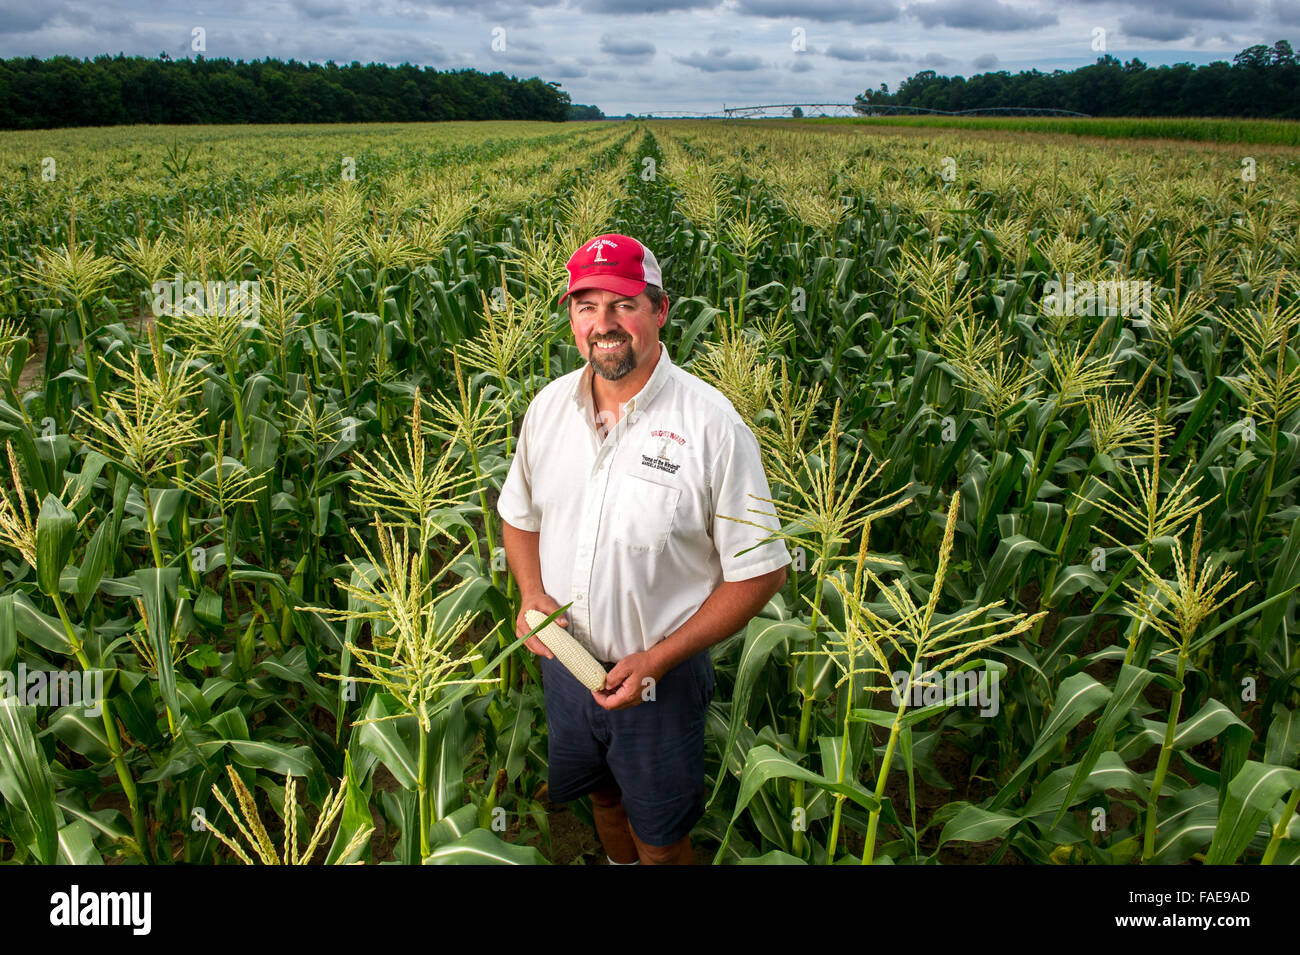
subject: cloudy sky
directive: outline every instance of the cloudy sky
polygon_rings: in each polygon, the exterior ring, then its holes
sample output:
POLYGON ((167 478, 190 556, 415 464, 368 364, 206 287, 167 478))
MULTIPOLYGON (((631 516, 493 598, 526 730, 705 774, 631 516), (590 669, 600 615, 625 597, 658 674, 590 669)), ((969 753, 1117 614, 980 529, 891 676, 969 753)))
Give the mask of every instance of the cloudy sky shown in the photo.
POLYGON ((768 103, 847 102, 864 89, 898 83, 923 68, 961 76, 992 69, 1067 69, 1093 62, 1103 49, 1125 61, 1135 56, 1149 64, 1227 60, 1247 46, 1286 39, 1300 50, 1300 0, 844 0, 285 0, 177 4, 124 0, 0 0, 0 57, 114 54, 192 56, 201 44, 207 57, 293 59, 313 61, 411 63, 443 69, 469 68, 560 82, 576 103, 595 104, 611 115, 662 110, 712 111, 721 107, 768 103))

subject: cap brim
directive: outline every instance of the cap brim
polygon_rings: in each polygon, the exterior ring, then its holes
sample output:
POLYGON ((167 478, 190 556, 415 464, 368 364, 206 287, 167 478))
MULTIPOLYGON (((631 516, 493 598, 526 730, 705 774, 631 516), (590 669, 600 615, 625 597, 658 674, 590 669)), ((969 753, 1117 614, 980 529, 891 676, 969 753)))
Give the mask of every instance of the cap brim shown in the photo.
POLYGON ((601 289, 613 292, 617 294, 632 297, 640 294, 647 286, 647 282, 618 276, 606 275, 589 275, 581 278, 572 284, 560 298, 558 302, 563 303, 568 296, 578 291, 586 289, 601 289))

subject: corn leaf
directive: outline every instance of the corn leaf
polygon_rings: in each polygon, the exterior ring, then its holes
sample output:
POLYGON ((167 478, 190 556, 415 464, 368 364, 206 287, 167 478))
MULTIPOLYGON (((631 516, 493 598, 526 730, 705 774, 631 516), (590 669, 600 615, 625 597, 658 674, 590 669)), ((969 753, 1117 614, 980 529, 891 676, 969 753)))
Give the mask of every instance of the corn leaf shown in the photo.
POLYGON ((326 864, 347 864, 355 861, 371 861, 371 847, 368 839, 346 859, 341 857, 343 851, 358 832, 374 827, 366 792, 361 788, 360 778, 353 764, 350 752, 344 751, 344 804, 335 838, 326 857, 326 864))
MULTIPOLYGON (((737 668, 727 735, 722 750, 724 756, 723 765, 729 769, 731 762, 729 758, 734 749, 739 732, 746 719, 755 684, 775 648, 785 640, 802 643, 811 639, 812 633, 806 624, 794 621, 777 621, 764 618, 755 618, 748 623, 744 643, 737 668)), ((727 773, 720 772, 709 800, 710 807, 717 798, 727 773)), ((741 771, 741 762, 737 762, 737 772, 741 771)))
POLYGON ((1050 717, 1040 733, 1034 745, 1017 770, 990 803, 990 810, 998 810, 1018 793, 1037 762, 1053 749, 1059 740, 1111 696, 1111 690, 1084 673, 1078 673, 1061 681, 1050 717))
POLYGON ((500 839, 487 830, 475 828, 458 839, 433 849, 430 855, 424 858, 423 864, 430 865, 544 865, 549 864, 536 848, 512 845, 500 839))
POLYGON ((1286 793, 1300 785, 1300 770, 1265 764, 1249 759, 1229 784, 1227 794, 1220 807, 1211 845, 1205 859, 1206 865, 1225 865, 1235 863, 1257 834, 1267 839, 1267 827, 1261 832, 1260 827, 1267 815, 1286 793))
POLYGON ((1017 815, 993 812, 969 804, 962 807, 945 825, 939 837, 938 846, 954 841, 979 842, 1002 837, 1021 820, 1017 815))
POLYGON ((0 793, 12 811, 9 815, 14 837, 19 840, 45 865, 57 862, 61 817, 55 802, 55 786, 47 760, 34 735, 35 707, 20 705, 13 697, 0 697, 0 793))
POLYGON ((42 503, 36 522, 36 565, 38 584, 43 593, 52 596, 58 594, 60 577, 71 555, 77 531, 77 520, 75 514, 61 503, 53 494, 47 494, 42 503))

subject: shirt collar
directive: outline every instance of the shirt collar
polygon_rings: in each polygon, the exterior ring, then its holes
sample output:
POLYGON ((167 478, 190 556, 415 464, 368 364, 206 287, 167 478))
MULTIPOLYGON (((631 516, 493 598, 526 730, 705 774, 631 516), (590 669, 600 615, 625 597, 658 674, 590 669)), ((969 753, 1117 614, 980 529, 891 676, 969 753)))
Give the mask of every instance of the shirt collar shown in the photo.
MULTIPOLYGON (((632 398, 620 404, 620 416, 646 407, 653 399, 667 381, 673 365, 664 343, 660 340, 659 345, 660 351, 658 360, 651 375, 641 390, 632 398)), ((594 371, 589 361, 584 367, 578 378, 571 398, 584 412, 592 410, 591 381, 594 371)))

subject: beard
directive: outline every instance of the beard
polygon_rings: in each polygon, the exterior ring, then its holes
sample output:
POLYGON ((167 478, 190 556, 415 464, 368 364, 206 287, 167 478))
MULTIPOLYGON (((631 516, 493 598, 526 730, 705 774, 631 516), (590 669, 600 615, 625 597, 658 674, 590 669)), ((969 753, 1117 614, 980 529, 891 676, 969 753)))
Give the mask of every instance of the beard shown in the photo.
POLYGON ((609 355, 602 353, 596 346, 595 342, 591 342, 590 353, 591 357, 590 362, 595 373, 608 380, 615 381, 620 379, 636 368, 636 355, 631 347, 630 340, 623 340, 627 346, 622 355, 617 354, 609 355))

